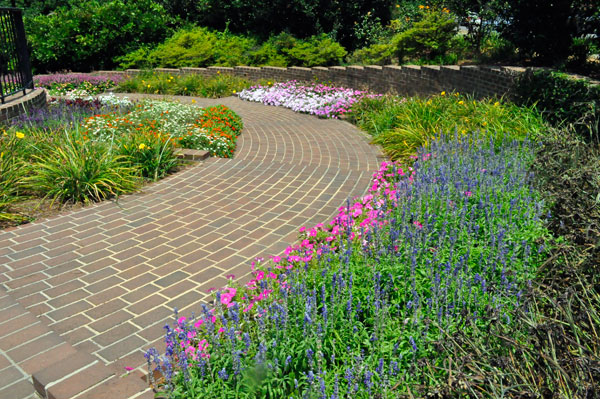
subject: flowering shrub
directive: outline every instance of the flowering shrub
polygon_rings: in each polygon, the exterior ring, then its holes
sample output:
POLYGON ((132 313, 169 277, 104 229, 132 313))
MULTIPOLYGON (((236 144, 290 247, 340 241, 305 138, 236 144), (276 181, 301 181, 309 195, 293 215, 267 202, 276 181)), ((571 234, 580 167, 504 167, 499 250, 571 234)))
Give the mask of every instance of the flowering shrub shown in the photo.
POLYGON ((34 77, 34 85, 47 89, 51 95, 64 95, 75 90, 79 90, 91 95, 98 94, 103 92, 118 85, 124 78, 120 75, 93 75, 77 73, 70 73, 66 74, 38 75, 34 77))
MULTIPOLYGON (((450 377, 446 367, 434 367, 455 358, 457 354, 443 349, 454 333, 474 331, 472 325, 486 332, 497 326, 516 341, 523 335, 523 325, 515 322, 515 315, 525 307, 524 295, 542 257, 541 239, 546 235, 541 219, 542 205, 530 184, 528 171, 533 157, 530 143, 505 142, 497 146, 492 139, 443 138, 433 141, 428 153, 420 153, 413 169, 402 170, 399 164, 384 163, 374 175, 368 195, 340 209, 339 215, 331 223, 301 230, 301 243, 287 249, 284 256, 273 256, 268 263, 253 263, 254 277, 245 287, 230 287, 216 293, 214 309, 205 306, 196 318, 177 317, 173 327, 166 326, 166 354, 162 356, 153 348, 146 355, 150 368, 162 372, 162 379, 154 383, 172 397, 341 398, 399 397, 422 390, 420 398, 450 377)), ((489 350, 503 356, 510 351, 489 338, 489 350)), ((459 386, 454 393, 468 394, 459 386)))
POLYGON ((260 85, 241 91, 238 95, 240 99, 259 102, 268 105, 281 106, 292 109, 293 111, 307 113, 328 118, 336 118, 348 112, 352 104, 365 97, 371 98, 380 96, 363 91, 339 87, 332 87, 321 84, 316 84, 309 86, 301 85, 296 81, 291 81, 284 83, 279 83, 264 86, 260 85))

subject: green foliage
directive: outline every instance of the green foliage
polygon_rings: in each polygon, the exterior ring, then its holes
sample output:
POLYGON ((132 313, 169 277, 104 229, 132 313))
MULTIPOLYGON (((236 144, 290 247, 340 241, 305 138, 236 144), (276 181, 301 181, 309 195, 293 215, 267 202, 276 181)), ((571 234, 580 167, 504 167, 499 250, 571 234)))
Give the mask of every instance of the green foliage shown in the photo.
POLYGON ((34 162, 27 168, 28 176, 23 179, 24 185, 30 190, 42 196, 63 202, 82 202, 87 203, 99 201, 135 190, 139 185, 139 173, 137 169, 130 166, 129 160, 124 156, 115 154, 108 145, 87 140, 85 136, 77 129, 65 131, 62 137, 56 137, 61 142, 49 150, 33 155, 34 162))
POLYGON ((504 1, 500 0, 446 0, 442 2, 457 18, 459 25, 466 27, 467 31, 465 37, 476 57, 480 55, 485 40, 494 33, 494 29, 498 25, 501 11, 505 7, 504 1))
POLYGON ((178 165, 178 160, 172 137, 167 137, 163 135, 159 135, 148 126, 144 126, 139 130, 135 130, 128 134, 122 136, 118 141, 118 148, 117 152, 130 162, 132 167, 139 170, 144 178, 155 181, 165 176, 174 170, 178 165))
POLYGON ((255 66, 267 65, 274 66, 321 66, 338 65, 346 54, 345 50, 341 45, 325 35, 314 36, 304 40, 298 39, 288 34, 284 33, 274 36, 260 45, 253 39, 244 36, 232 34, 228 32, 218 32, 199 27, 181 29, 163 43, 151 50, 141 48, 119 58, 121 68, 172 67, 196 67, 250 65, 255 66))
POLYGON ((22 132, 17 136, 16 132, 9 132, 2 129, 0 135, 0 220, 5 219, 20 219, 20 216, 6 211, 8 206, 16 201, 23 195, 21 187, 21 180, 24 174, 24 166, 21 155, 26 145, 22 142, 26 138, 21 136, 22 132))
POLYGON ((409 29, 394 36, 391 41, 395 54, 401 62, 406 57, 432 59, 439 56, 443 56, 450 46, 450 42, 456 33, 457 24, 449 13, 442 11, 433 10, 425 12, 422 20, 417 22, 409 29))
POLYGON ((347 62, 351 64, 376 65, 388 65, 392 63, 393 53, 393 48, 391 44, 383 43, 378 43, 356 50, 348 57, 347 62))
POLYGON ((289 66, 302 66, 306 67, 338 65, 348 52, 338 43, 334 41, 326 35, 323 34, 318 36, 314 36, 305 41, 300 41, 290 49, 285 52, 289 61, 289 66))
POLYGON ((210 98, 217 98, 229 96, 251 86, 255 83, 243 78, 226 74, 219 74, 209 78, 198 75, 191 74, 187 75, 171 75, 162 73, 148 72, 144 72, 121 82, 118 87, 118 91, 127 92, 158 94, 186 95, 210 98))
POLYGON ((506 138, 522 139, 526 137, 539 137, 546 127, 539 113, 532 107, 528 108, 493 100, 484 100, 476 101, 469 97, 457 93, 451 94, 445 93, 427 99, 413 98, 403 99, 393 96, 363 100, 352 107, 351 120, 374 137, 374 143, 380 144, 391 159, 409 161, 419 147, 427 145, 429 141, 443 133, 456 132, 460 135, 468 135, 475 131, 480 131, 499 140, 506 138))
POLYGON ((357 39, 359 48, 365 47, 382 41, 387 35, 387 30, 382 24, 380 18, 375 16, 370 10, 369 12, 363 15, 361 20, 355 24, 354 31, 354 35, 357 39))
POLYGON ((390 0, 353 0, 347 1, 335 0, 327 2, 316 0, 206 0, 197 3, 197 13, 187 16, 189 20, 203 26, 221 30, 227 28, 235 33, 251 33, 264 40, 281 32, 287 32, 299 38, 305 38, 326 33, 346 48, 355 49, 362 41, 355 36, 355 25, 361 22, 366 14, 370 12, 373 20, 379 19, 382 25, 386 25, 389 21, 391 9, 395 2, 390 0))
POLYGON ((201 27, 179 30, 171 37, 151 51, 148 55, 149 64, 153 66, 170 67, 180 68, 185 67, 228 66, 242 65, 246 63, 246 55, 251 48, 256 45, 255 41, 246 37, 232 34, 227 32, 217 32, 201 27))
POLYGON ((49 15, 39 15, 28 17, 25 22, 31 51, 32 66, 39 73, 50 71, 67 70, 88 71, 94 69, 109 69, 115 66, 114 58, 148 43, 158 42, 166 36, 170 20, 163 8, 151 0, 142 0, 133 2, 121 0, 113 0, 102 2, 95 0, 75 2, 68 7, 62 6, 49 15))
POLYGON ((583 79, 579 79, 559 72, 548 70, 529 70, 525 73, 520 75, 515 85, 515 96, 518 103, 526 105, 536 105, 546 119, 553 125, 559 127, 571 127, 584 138, 596 141, 600 139, 600 85, 593 85, 583 79))
POLYGON ((515 0, 505 4, 501 11, 503 24, 502 35, 517 46, 522 61, 551 66, 562 64, 572 53, 572 47, 573 39, 595 34, 596 40, 600 40, 600 8, 597 3, 583 0, 567 0, 551 2, 540 0, 515 0))

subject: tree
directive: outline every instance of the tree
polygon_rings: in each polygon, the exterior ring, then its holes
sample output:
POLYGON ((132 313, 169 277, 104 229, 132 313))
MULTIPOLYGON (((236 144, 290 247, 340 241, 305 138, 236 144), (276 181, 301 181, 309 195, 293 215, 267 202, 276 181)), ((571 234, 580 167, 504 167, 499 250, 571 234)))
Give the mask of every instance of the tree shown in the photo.
POLYGON ((502 13, 503 19, 502 35, 517 46, 520 58, 524 61, 539 65, 554 65, 566 60, 570 53, 573 38, 577 36, 576 10, 572 7, 576 3, 572 0, 513 0, 507 3, 502 13))

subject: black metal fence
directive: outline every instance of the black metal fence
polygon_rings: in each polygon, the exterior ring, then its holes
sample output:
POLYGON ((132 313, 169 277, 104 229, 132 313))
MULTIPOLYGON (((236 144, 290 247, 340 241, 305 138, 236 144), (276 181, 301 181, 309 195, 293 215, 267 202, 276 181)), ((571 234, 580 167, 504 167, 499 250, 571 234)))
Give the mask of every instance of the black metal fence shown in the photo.
POLYGON ((17 8, 0 8, 0 99, 3 104, 6 98, 21 91, 25 94, 27 89, 33 89, 33 81, 22 16, 22 10, 17 8))

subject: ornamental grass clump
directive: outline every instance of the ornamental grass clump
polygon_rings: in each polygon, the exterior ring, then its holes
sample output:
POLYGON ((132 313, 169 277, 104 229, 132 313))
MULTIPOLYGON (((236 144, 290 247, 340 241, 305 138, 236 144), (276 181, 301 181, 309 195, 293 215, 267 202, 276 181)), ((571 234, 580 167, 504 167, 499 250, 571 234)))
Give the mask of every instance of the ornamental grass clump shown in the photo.
POLYGON ((276 83, 272 85, 262 85, 254 86, 242 91, 238 95, 239 98, 245 100, 259 102, 266 105, 281 106, 291 109, 296 112, 306 113, 328 118, 336 118, 348 112, 352 105, 364 98, 372 98, 380 96, 363 91, 340 87, 331 87, 323 84, 303 85, 296 81, 289 81, 285 83, 276 83))
MULTIPOLYGON (((515 340, 520 340, 525 332, 516 315, 528 306, 524 298, 543 258, 542 244, 546 235, 542 219, 543 205, 531 184, 529 170, 533 157, 532 143, 500 140, 500 144, 480 134, 473 134, 468 141, 461 136, 445 136, 432 141, 411 169, 403 170, 398 163, 384 163, 374 175, 368 195, 341 208, 338 216, 331 223, 301 230, 301 242, 268 261, 253 263, 254 277, 246 286, 232 286, 216 293, 213 309, 206 306, 194 318, 177 317, 173 327, 167 326, 165 356, 152 349, 146 355, 150 367, 163 375, 154 385, 172 398, 202 397, 245 398, 391 398, 440 394, 444 382, 463 378, 452 373, 453 354, 442 349, 457 330, 469 334, 488 331, 498 325, 515 340)), ((491 335, 488 349, 500 357, 509 355, 510 347, 504 347, 491 335)), ((457 386, 452 395, 468 395, 480 392, 475 384, 457 386)))
POLYGON ((373 142, 380 145, 391 159, 407 161, 414 155, 419 147, 424 146, 442 132, 456 132, 461 135, 468 135, 473 131, 480 131, 487 136, 493 136, 500 140, 505 137, 512 139, 539 138, 548 128, 540 114, 534 107, 523 107, 501 100, 489 99, 475 100, 471 97, 455 93, 444 93, 428 98, 413 97, 401 99, 395 96, 387 96, 376 98, 367 98, 353 105, 349 117, 352 122, 373 136, 373 142))
POLYGON ((23 152, 26 145, 22 142, 25 138, 25 134, 19 131, 9 132, 0 128, 0 220, 20 220, 22 217, 12 212, 8 212, 9 206, 20 199, 24 194, 22 189, 21 180, 24 175, 23 162, 19 155, 23 152))
POLYGON ((89 203, 99 201, 133 191, 141 184, 137 168, 131 165, 130 160, 126 157, 115 153, 111 145, 104 143, 92 142, 83 135, 79 128, 71 129, 64 131, 62 135, 54 137, 53 145, 43 151, 39 150, 32 155, 33 162, 26 169, 27 176, 22 179, 24 186, 40 196, 61 202, 78 202, 89 203))

